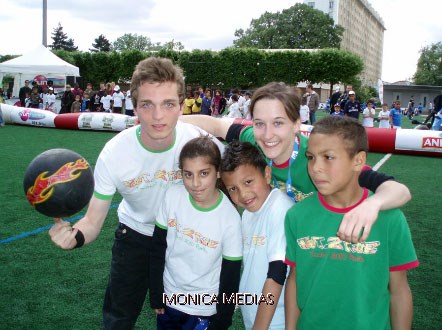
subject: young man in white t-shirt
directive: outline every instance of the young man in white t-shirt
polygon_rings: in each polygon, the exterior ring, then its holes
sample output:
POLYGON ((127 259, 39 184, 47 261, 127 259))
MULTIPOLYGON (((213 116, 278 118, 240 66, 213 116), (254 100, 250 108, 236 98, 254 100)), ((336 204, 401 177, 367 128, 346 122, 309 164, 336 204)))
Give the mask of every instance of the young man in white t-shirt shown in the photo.
POLYGON ((382 105, 382 109, 379 113, 378 115, 379 123, 379 128, 390 128, 390 119, 389 117, 390 113, 389 108, 387 103, 383 103, 382 105))
POLYGON ((366 108, 363 111, 363 120, 362 125, 365 127, 374 127, 374 119, 376 112, 374 108, 373 110, 373 103, 370 99, 369 101, 368 99, 366 108))
MULTIPOLYGON (((63 249, 70 250, 92 242, 97 238, 103 226, 114 194, 118 191, 123 198, 118 209, 119 223, 115 233, 110 274, 103 307, 103 329, 133 329, 143 306, 149 284, 149 274, 151 239, 155 224, 155 216, 168 187, 183 184, 177 159, 184 144, 191 139, 207 133, 189 124, 177 123, 182 110, 184 95, 184 84, 183 71, 168 59, 155 57, 150 57, 138 63, 131 79, 131 94, 134 108, 140 124, 123 131, 110 140, 102 150, 96 164, 94 174, 95 188, 85 216, 71 227, 70 223, 57 219, 49 234, 54 243, 63 249)), ((222 152, 223 146, 219 141, 215 141, 222 152)))

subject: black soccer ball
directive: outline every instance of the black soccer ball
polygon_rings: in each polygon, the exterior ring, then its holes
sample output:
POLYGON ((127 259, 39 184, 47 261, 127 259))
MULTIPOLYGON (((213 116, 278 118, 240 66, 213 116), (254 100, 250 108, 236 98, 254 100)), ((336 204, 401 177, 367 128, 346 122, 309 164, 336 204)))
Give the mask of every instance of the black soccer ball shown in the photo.
POLYGON ((26 170, 23 183, 25 195, 30 204, 39 212, 50 217, 68 217, 73 215, 83 209, 88 203, 93 194, 94 186, 93 172, 87 160, 77 153, 67 149, 50 149, 40 154, 32 160, 26 170))

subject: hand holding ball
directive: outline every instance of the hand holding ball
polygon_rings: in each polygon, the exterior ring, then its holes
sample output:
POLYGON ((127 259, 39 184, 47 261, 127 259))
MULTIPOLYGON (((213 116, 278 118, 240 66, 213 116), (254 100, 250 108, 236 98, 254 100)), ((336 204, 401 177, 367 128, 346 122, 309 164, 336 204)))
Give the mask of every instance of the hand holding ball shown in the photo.
POLYGON ((94 180, 92 171, 88 162, 80 155, 68 149, 51 149, 42 153, 33 159, 27 168, 24 179, 24 191, 29 202, 37 211, 47 216, 59 218, 71 216, 78 212, 86 206, 92 196, 94 187, 94 180))

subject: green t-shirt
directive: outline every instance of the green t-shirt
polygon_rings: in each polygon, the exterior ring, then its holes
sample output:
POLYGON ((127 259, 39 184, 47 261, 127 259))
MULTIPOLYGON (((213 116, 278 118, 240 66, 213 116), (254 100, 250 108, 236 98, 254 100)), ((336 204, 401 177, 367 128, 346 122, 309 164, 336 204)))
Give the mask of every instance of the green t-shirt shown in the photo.
MULTIPOLYGON (((285 229, 287 244, 286 263, 296 267, 297 301, 301 312, 298 322, 298 329, 339 329, 343 327, 355 329, 390 329, 389 303, 390 297, 388 288, 390 271, 403 270, 417 267, 418 263, 407 222, 402 212, 398 209, 379 212, 378 218, 365 242, 354 244, 341 241, 336 234, 344 214, 352 208, 336 209, 327 204, 316 192, 315 194, 294 205, 287 213, 285 221, 285 229)), ((365 190, 362 200, 368 197, 368 191, 365 190)))
MULTIPOLYGON (((294 195, 296 202, 303 200, 306 197, 316 191, 316 189, 308 174, 307 165, 307 158, 305 155, 308 144, 308 138, 302 135, 299 135, 300 143, 298 155, 291 165, 284 167, 272 166, 272 186, 286 192, 286 182, 290 168, 290 173, 294 195)), ((257 146, 257 148, 261 150, 257 144, 253 132, 253 127, 250 126, 243 129, 240 135, 240 141, 247 141, 257 146)), ((270 160, 262 153, 268 164, 270 160)))

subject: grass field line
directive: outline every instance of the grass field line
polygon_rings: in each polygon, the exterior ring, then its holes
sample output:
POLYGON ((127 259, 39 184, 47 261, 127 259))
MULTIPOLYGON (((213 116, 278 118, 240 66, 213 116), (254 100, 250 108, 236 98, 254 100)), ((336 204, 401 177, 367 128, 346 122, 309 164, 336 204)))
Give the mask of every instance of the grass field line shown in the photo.
MULTIPOLYGON (((0 244, 6 244, 26 237, 32 235, 37 234, 50 229, 53 225, 54 224, 51 224, 46 226, 35 229, 24 233, 1 240, 0 239, 0 244)), ((83 218, 84 214, 79 214, 79 215, 66 219, 65 220, 65 221, 72 222, 80 219, 83 218)), ((112 204, 109 208, 110 209, 117 207, 119 205, 117 202, 116 204, 112 204)))
POLYGON ((381 166, 392 156, 392 153, 389 153, 387 154, 379 161, 373 166, 373 170, 376 171, 378 171, 381 166))

